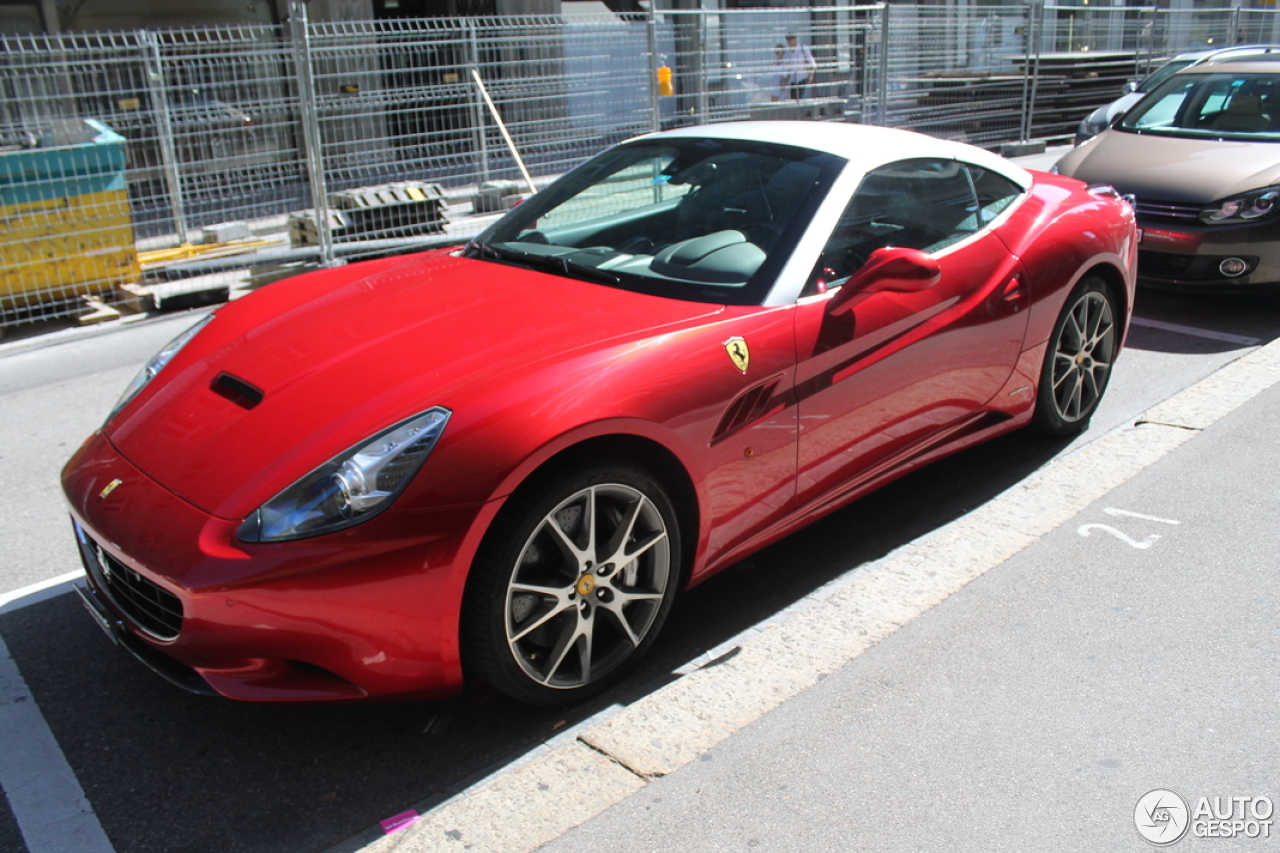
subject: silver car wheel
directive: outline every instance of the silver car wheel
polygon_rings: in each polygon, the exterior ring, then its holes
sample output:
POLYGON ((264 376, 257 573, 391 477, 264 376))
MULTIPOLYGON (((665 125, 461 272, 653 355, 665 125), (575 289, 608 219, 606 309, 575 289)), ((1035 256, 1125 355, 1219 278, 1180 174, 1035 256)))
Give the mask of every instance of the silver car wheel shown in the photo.
POLYGON ((1111 303, 1103 291, 1087 290, 1079 296, 1066 312, 1053 346, 1051 381, 1051 396, 1057 417, 1068 425, 1089 419, 1096 408, 1106 387, 1117 350, 1117 332, 1111 303))
POLYGON ((672 578, 671 541, 661 512, 650 498, 634 487, 616 483, 590 485, 564 499, 541 519, 521 549, 507 586, 504 610, 506 640, 514 659, 530 679, 552 689, 576 689, 597 681, 628 659, 644 640, 662 610, 672 578))

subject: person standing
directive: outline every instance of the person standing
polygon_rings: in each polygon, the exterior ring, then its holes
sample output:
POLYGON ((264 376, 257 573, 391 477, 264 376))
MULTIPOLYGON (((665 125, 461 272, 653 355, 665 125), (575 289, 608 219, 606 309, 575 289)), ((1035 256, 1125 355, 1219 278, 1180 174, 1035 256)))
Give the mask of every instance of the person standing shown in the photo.
POLYGON ((782 43, 777 43, 774 48, 775 56, 769 79, 771 102, 779 102, 789 95, 791 71, 785 59, 786 49, 782 43))
POLYGON ((783 57, 783 63, 789 69, 790 85, 790 99, 799 100, 804 97, 806 87, 816 72, 816 63, 808 46, 798 41, 798 36, 794 33, 787 33, 786 38, 787 48, 783 57))

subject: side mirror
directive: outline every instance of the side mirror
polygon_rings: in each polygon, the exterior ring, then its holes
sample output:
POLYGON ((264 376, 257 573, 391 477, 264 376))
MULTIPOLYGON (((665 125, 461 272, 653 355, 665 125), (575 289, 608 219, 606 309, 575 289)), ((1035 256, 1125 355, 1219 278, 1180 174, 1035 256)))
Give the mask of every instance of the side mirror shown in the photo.
POLYGON ((861 268, 850 277, 828 303, 828 312, 839 313, 849 309, 856 297, 881 292, 920 292, 933 286, 941 279, 941 268, 937 261, 927 254, 915 249, 896 247, 887 247, 874 250, 861 268))
POLYGON ((1123 85, 1121 89, 1122 95, 1126 95, 1137 91, 1138 81, 1134 80, 1130 80, 1123 85))

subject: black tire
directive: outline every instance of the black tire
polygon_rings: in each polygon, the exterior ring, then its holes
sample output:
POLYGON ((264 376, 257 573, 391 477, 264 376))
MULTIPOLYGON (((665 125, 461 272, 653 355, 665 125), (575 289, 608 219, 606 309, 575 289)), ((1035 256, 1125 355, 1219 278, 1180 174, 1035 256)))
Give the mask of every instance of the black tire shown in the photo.
POLYGON ((1118 307, 1112 291, 1102 279, 1090 276, 1081 280, 1068 297, 1053 330, 1041 372, 1032 424, 1040 432, 1054 436, 1066 436, 1079 433, 1087 427, 1104 394, 1119 347, 1118 307))
POLYGON ((626 465, 601 465, 557 477, 545 487, 531 489, 513 498, 489 531, 472 568, 464 598, 461 629, 463 662, 465 669, 516 700, 539 705, 560 705, 580 701, 614 684, 652 645, 670 610, 680 578, 681 543, 676 512, 663 487, 644 471, 626 465))

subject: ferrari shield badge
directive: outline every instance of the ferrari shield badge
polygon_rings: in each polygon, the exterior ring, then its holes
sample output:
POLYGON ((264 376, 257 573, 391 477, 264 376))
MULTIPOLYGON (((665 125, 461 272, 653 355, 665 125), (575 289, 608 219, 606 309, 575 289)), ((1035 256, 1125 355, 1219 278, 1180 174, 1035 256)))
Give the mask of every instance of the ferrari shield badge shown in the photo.
POLYGON ((729 357, 733 363, 744 375, 748 369, 750 358, 748 346, 744 338, 739 336, 735 336, 724 342, 724 346, 729 357))
POLYGON ((109 483, 99 492, 98 497, 99 500, 104 500, 117 488, 123 483, 119 478, 113 480, 109 483))

